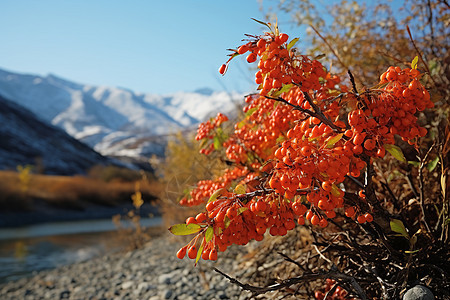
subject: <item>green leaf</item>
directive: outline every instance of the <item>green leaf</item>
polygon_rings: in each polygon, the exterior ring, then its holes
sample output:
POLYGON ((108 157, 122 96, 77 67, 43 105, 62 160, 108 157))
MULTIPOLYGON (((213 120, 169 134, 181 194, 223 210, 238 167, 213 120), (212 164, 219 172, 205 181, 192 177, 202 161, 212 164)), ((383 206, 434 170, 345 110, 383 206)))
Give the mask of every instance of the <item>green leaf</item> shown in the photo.
POLYGON ((213 141, 214 149, 216 150, 220 150, 222 146, 222 144, 219 137, 218 136, 214 136, 213 141))
POLYGON ((402 235, 404 237, 409 240, 410 239, 409 234, 408 234, 404 225, 401 220, 396 219, 392 219, 390 222, 390 224, 391 230, 402 235))
POLYGON ((299 38, 293 38, 295 39, 291 40, 287 46, 287 50, 289 50, 298 42, 299 38))
POLYGON ((203 240, 200 247, 199 247, 196 258, 195 262, 195 266, 196 265, 201 257, 203 250, 205 242, 204 240, 203 240))
POLYGON ((246 185, 244 184, 238 184, 234 190, 234 193, 237 194, 245 194, 246 192, 246 185))
POLYGON ((278 90, 273 90, 273 92, 271 96, 275 98, 280 96, 282 94, 286 92, 290 92, 288 91, 295 85, 291 84, 285 84, 281 89, 277 91, 278 90))
POLYGON ((208 203, 211 202, 215 201, 222 193, 224 190, 224 188, 219 188, 221 189, 216 190, 210 197, 208 201, 208 203))
POLYGON ((249 209, 246 207, 241 207, 237 209, 237 211, 238 215, 242 213, 247 210, 249 209))
POLYGON ((410 250, 405 251, 406 254, 412 254, 416 253, 420 251, 418 248, 417 250, 408 251, 410 250))
POLYGON ((411 68, 413 69, 417 69, 418 60, 418 56, 415 56, 415 57, 411 63, 411 68))
POLYGON ((206 243, 207 243, 212 240, 213 234, 213 227, 211 226, 209 226, 206 231, 205 233, 205 237, 206 243))
POLYGON ((328 140, 327 144, 327 148, 333 148, 336 143, 341 139, 344 134, 345 133, 340 133, 328 140))
POLYGON ((387 151, 398 160, 402 162, 406 162, 406 158, 404 156, 402 151, 398 146, 390 144, 384 144, 383 146, 385 149, 387 151))
POLYGON ((421 162, 415 161, 408 161, 408 164, 410 164, 414 166, 415 167, 419 167, 420 163, 421 162))
POLYGON ((231 222, 231 220, 227 217, 229 216, 225 216, 223 223, 224 223, 224 229, 227 229, 229 226, 231 222))
POLYGON ((432 160, 432 161, 427 164, 427 169, 431 172, 435 169, 439 161, 439 156, 436 156, 436 158, 432 160))
POLYGON ((254 107, 250 109, 246 112, 245 116, 248 117, 252 115, 258 108, 259 107, 254 107))
POLYGON ((177 235, 187 235, 199 232, 202 228, 200 225, 191 223, 192 224, 177 224, 170 227, 169 230, 172 234, 177 235))
POLYGON ((331 192, 333 196, 338 197, 342 195, 342 190, 333 183, 332 186, 331 192))

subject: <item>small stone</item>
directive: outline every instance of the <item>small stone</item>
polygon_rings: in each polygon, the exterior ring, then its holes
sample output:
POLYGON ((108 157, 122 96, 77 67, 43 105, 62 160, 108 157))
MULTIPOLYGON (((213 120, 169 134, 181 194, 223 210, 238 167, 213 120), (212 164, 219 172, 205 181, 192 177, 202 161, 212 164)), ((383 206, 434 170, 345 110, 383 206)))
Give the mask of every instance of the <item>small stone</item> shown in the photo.
POLYGON ((403 297, 403 300, 433 300, 435 299, 433 294, 430 289, 424 286, 420 285, 416 285, 405 293, 403 297))
POLYGON ((166 290, 164 294, 164 299, 170 299, 172 297, 173 291, 171 290, 166 290))
POLYGON ((60 299, 68 299, 70 296, 70 291, 66 290, 65 290, 61 292, 60 295, 60 299))
POLYGON ((129 289, 133 286, 134 282, 132 281, 125 281, 127 282, 123 282, 121 285, 122 289, 127 290, 125 289, 129 289))
POLYGON ((165 284, 167 285, 171 283, 171 280, 172 274, 168 273, 170 274, 163 274, 158 277, 158 282, 161 284, 165 284))

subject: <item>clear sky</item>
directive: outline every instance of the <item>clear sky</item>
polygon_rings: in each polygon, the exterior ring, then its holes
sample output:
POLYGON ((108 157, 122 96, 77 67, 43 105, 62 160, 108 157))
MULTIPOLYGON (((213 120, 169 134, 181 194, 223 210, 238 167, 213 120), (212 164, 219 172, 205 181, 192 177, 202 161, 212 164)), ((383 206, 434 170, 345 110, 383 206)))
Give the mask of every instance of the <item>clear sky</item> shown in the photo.
MULTIPOLYGON (((260 10, 260 3, 256 0, 136 0, 132 1, 116 0, 83 0, 71 1, 51 0, 29 1, 1 0, 0 5, 0 68, 14 72, 35 74, 45 76, 50 73, 78 83, 125 87, 137 92, 160 94, 167 94, 179 91, 191 91, 206 87, 218 90, 246 92, 253 88, 252 75, 243 59, 238 63, 232 64, 227 75, 223 77, 218 74, 218 68, 228 58, 226 49, 240 45, 245 33, 254 34, 262 33, 263 28, 250 18, 263 19, 263 14, 260 10)), ((272 1, 266 0, 265 4, 272 1)))

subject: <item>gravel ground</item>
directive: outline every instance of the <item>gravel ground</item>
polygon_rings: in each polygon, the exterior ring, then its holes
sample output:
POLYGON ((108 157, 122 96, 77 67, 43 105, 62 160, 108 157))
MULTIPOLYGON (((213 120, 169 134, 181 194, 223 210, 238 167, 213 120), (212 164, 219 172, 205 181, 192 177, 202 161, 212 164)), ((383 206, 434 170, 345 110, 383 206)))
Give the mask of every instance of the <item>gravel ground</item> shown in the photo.
POLYGON ((249 293, 232 284, 225 278, 213 270, 214 266, 232 276, 244 275, 245 271, 238 264, 239 258, 246 251, 241 247, 232 247, 219 257, 217 262, 201 261, 195 268, 192 260, 186 259, 182 260, 176 259, 176 252, 182 245, 181 239, 173 239, 169 233, 165 233, 160 236, 154 238, 143 248, 125 253, 116 253, 87 261, 35 274, 30 277, 6 283, 0 285, 0 299, 85 299, 174 299, 191 300, 204 299, 250 299, 249 293))

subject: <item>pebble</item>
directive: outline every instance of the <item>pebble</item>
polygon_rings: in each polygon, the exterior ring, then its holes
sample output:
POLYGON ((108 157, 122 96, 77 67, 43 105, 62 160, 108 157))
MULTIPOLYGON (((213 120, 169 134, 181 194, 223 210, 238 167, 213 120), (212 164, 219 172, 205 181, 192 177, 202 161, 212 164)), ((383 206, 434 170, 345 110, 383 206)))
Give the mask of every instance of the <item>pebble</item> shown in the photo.
POLYGON ((194 261, 187 259, 179 260, 175 254, 182 245, 180 240, 174 240, 170 233, 154 238, 142 248, 126 253, 116 253, 63 267, 31 274, 29 277, 0 284, 0 300, 27 299, 103 299, 107 300, 120 299, 140 300, 179 299, 196 300, 225 299, 238 299, 242 300, 251 299, 251 294, 241 289, 213 270, 214 266, 233 277, 239 270, 237 254, 229 251, 222 253, 217 262, 201 261, 194 268, 194 261))

